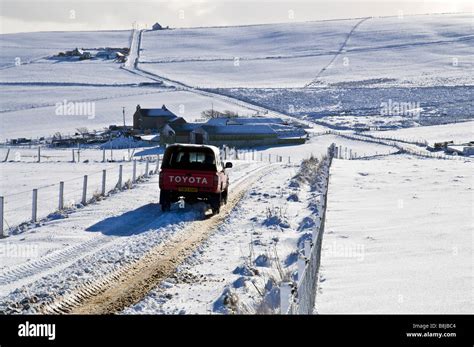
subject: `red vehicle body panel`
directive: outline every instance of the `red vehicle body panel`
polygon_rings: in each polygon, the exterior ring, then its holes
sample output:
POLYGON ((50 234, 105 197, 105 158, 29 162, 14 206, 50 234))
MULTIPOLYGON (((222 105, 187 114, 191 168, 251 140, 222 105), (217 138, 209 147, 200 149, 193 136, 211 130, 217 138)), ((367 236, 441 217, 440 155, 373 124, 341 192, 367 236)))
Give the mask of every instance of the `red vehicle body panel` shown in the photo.
MULTIPOLYGON (((222 193, 227 190, 229 183, 229 179, 223 163, 221 162, 218 149, 211 146, 182 145, 177 144, 169 146, 164 154, 164 159, 160 173, 159 184, 161 190, 174 193, 190 193, 199 196, 200 193, 211 194, 217 194, 222 193), (181 167, 179 163, 169 164, 165 161, 173 162, 173 154, 180 151, 196 151, 194 152, 205 151, 205 155, 210 155, 214 161, 212 165, 212 169, 206 170, 200 170, 181 167)), ((206 165, 200 163, 198 165, 206 165)))

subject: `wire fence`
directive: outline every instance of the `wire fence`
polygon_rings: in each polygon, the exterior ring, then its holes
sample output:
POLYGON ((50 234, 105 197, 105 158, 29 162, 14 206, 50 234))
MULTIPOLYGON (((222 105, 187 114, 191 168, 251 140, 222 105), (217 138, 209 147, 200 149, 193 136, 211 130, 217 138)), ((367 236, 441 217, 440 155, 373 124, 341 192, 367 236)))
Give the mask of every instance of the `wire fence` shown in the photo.
POLYGON ((38 163, 63 162, 87 163, 88 162, 104 162, 131 161, 138 149, 133 147, 123 148, 107 148, 107 145, 103 145, 100 149, 89 147, 52 148, 43 145, 29 146, 14 145, 16 146, 0 146, 0 162, 15 162, 38 163))
POLYGON ((0 236, 7 236, 40 221, 45 218, 52 219, 57 218, 69 210, 86 205, 102 198, 113 192, 117 192, 131 188, 145 178, 158 173, 158 168, 161 158, 158 154, 138 160, 119 162, 107 165, 104 169, 83 175, 63 180, 57 183, 40 186, 36 188, 4 195, 0 197, 0 236))
MULTIPOLYGON (((56 183, 39 186, 33 189, 28 189, 0 196, 0 237, 19 232, 44 219, 52 219, 59 218, 72 209, 84 206, 92 202, 99 200, 113 192, 118 192, 132 188, 144 178, 158 173, 162 155, 156 154, 136 160, 126 160, 115 162, 108 162, 98 165, 104 169, 62 180, 56 183)), ((222 146, 220 152, 221 160, 239 160, 271 162, 291 162, 291 158, 269 153, 263 153, 253 149, 240 149, 222 146)), ((67 165, 65 174, 69 175, 71 170, 79 170, 72 164, 60 164, 67 165)), ((97 158, 97 154, 90 155, 97 158)), ((31 167, 34 174, 35 167, 31 167)), ((77 152, 75 156, 77 161, 77 152)))
MULTIPOLYGON (((426 149, 424 144, 420 143, 415 143, 388 138, 371 136, 354 134, 344 133, 330 130, 330 133, 348 139, 391 146, 397 148, 399 151, 408 153, 419 157, 439 159, 450 160, 467 160, 472 161, 474 158, 468 156, 453 154, 454 155, 449 155, 439 152, 432 152, 426 149)), ((336 158, 347 159, 360 159, 364 157, 355 155, 352 157, 339 152, 336 158)))
POLYGON ((316 297, 322 242, 324 232, 327 200, 327 196, 329 180, 329 171, 337 147, 333 144, 328 149, 327 157, 321 163, 318 168, 318 180, 316 184, 320 193, 316 199, 317 210, 320 211, 319 222, 314 226, 311 240, 304 241, 304 247, 300 252, 297 265, 297 272, 298 276, 296 282, 283 282, 280 286, 280 299, 281 303, 280 308, 282 314, 312 314, 314 309, 316 297))

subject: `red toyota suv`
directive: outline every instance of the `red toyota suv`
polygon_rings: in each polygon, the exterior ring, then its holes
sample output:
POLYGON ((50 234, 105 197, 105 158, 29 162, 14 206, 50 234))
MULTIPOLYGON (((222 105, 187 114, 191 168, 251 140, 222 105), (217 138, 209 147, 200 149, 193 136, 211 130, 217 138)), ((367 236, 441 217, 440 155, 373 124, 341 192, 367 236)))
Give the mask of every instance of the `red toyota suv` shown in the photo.
POLYGON ((232 163, 228 162, 224 165, 220 157, 219 149, 214 146, 204 145, 174 144, 167 147, 164 154, 159 178, 160 194, 160 203, 162 211, 169 211, 172 203, 176 202, 182 198, 189 202, 206 201, 210 204, 214 214, 219 213, 221 205, 227 202, 229 178, 224 169, 232 168, 232 163))

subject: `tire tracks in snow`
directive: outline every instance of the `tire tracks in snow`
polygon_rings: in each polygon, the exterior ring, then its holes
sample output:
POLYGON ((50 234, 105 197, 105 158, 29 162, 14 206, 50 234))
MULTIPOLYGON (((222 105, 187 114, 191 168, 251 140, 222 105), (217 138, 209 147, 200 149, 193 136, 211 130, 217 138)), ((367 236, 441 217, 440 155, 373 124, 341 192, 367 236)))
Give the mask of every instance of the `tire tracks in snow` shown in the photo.
MULTIPOLYGON (((0 275, 0 282, 2 286, 10 286, 15 283, 18 286, 33 282, 51 272, 56 272, 68 267, 83 258, 92 253, 97 252, 107 247, 111 247, 117 243, 122 241, 122 236, 108 236, 98 235, 92 239, 80 244, 72 246, 62 250, 51 253, 39 259, 6 269, 0 275)), ((135 219, 126 225, 129 234, 133 234, 137 231, 152 225, 156 226, 157 221, 162 217, 162 213, 157 211, 154 206, 150 206, 146 212, 142 214, 139 219, 135 219)), ((123 225, 121 229, 126 229, 123 225)))
POLYGON ((339 49, 327 65, 320 70, 313 80, 304 86, 306 88, 316 85, 319 78, 334 62, 340 55, 344 50, 350 38, 357 28, 364 22, 373 17, 365 17, 359 21, 355 24, 347 35, 344 41, 339 49))
POLYGON ((252 185, 259 179, 279 165, 274 163, 250 170, 244 175, 236 180, 230 194, 227 205, 222 207, 220 214, 207 219, 195 221, 166 241, 155 246, 138 260, 123 267, 93 282, 87 283, 70 294, 42 307, 39 313, 54 314, 105 314, 116 313, 138 302, 144 297, 162 281, 174 273, 179 265, 188 257, 215 231, 217 226, 224 222, 230 213, 252 185))

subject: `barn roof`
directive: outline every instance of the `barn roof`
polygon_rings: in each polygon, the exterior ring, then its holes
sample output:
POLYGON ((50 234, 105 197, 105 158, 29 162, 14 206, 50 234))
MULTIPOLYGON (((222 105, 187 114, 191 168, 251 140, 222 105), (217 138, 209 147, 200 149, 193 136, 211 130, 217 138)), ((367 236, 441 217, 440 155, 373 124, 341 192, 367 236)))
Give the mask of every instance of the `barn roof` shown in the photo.
POLYGON ((167 109, 165 105, 164 105, 160 108, 142 108, 138 106, 137 105, 137 110, 142 116, 147 117, 162 117, 172 119, 178 118, 175 114, 167 109))
POLYGON ((223 135, 250 135, 248 134, 257 135, 276 135, 275 131, 267 125, 229 125, 225 126, 201 125, 202 129, 206 131, 208 134, 223 135))
POLYGON ((187 123, 181 124, 169 123, 168 126, 172 128, 175 132, 176 133, 189 133, 193 131, 194 129, 198 128, 203 124, 195 123, 187 123))
POLYGON ((240 117, 221 117, 217 118, 212 118, 205 123, 208 125, 220 125, 235 124, 239 125, 252 124, 284 124, 284 121, 280 118, 253 117, 246 118, 240 117))

